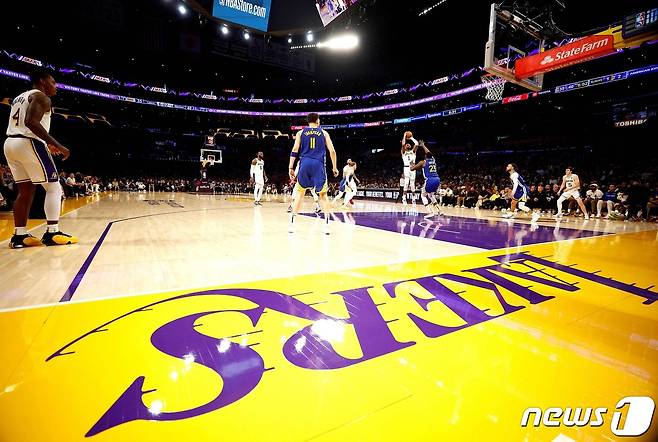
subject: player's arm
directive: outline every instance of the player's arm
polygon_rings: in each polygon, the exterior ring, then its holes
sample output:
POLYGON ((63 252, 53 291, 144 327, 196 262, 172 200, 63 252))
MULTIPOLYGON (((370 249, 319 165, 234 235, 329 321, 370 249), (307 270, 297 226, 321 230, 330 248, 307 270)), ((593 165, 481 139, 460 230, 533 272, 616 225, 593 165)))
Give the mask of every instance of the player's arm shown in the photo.
POLYGON ((295 140, 290 156, 289 165, 289 176, 291 180, 296 180, 294 165, 298 155, 301 143, 301 136, 302 132, 301 130, 296 133, 295 140))
POLYGON ((39 92, 29 96, 29 102, 24 121, 27 128, 35 135, 46 142, 51 153, 55 155, 62 155, 63 159, 67 159, 71 152, 50 135, 41 124, 41 120, 44 114, 50 110, 51 106, 51 100, 44 94, 39 92))
POLYGON ((561 183, 560 187, 557 193, 558 197, 559 196, 561 192, 562 192, 565 185, 565 182, 564 177, 561 183))
POLYGON ((513 186, 511 192, 511 196, 515 195, 518 185, 518 175, 515 171, 515 173, 511 175, 512 183, 513 181, 513 186))
POLYGON ((352 174, 352 175, 356 183, 360 185, 360 181, 357 177, 355 173, 352 174))
POLYGON ((410 139, 414 144, 413 150, 414 154, 417 153, 418 148, 419 144, 416 140, 415 138, 411 137, 410 139))
POLYGON ((250 183, 254 182, 255 181, 256 167, 257 162, 255 158, 254 160, 252 160, 250 168, 250 183))
POLYGON ((425 160, 422 160, 418 162, 412 165, 411 164, 410 171, 415 171, 423 168, 425 164, 425 160))
POLYGON ((326 143, 326 147, 329 152, 332 163, 332 169, 334 177, 338 177, 339 173, 337 166, 337 157, 335 149, 332 141, 330 137, 329 133, 324 130, 323 131, 326 143))

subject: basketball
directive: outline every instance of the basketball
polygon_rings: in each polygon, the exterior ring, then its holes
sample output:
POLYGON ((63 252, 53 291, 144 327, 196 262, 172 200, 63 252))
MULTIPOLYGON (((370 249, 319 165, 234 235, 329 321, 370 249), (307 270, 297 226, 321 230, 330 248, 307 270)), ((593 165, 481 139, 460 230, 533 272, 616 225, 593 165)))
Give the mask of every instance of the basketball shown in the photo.
POLYGON ((405 139, 408 139, 413 137, 413 135, 411 131, 406 131, 404 134, 405 139))

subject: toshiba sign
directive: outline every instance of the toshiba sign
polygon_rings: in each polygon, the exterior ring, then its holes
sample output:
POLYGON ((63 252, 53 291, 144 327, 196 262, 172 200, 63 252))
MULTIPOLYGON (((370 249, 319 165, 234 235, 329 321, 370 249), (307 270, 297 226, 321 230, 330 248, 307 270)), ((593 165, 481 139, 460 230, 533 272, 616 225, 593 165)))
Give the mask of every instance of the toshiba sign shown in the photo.
POLYGON ((612 35, 593 35, 553 49, 518 60, 515 65, 515 76, 519 79, 528 78, 540 74, 605 55, 614 51, 614 40, 612 35))

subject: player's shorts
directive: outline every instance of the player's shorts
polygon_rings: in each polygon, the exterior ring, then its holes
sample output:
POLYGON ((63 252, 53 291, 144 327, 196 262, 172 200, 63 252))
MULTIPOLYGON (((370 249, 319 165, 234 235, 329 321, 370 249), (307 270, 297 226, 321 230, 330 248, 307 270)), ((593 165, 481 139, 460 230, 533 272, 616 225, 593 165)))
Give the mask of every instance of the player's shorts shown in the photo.
POLYGON ((265 183, 264 182, 264 181, 259 180, 255 180, 255 184, 256 186, 260 186, 263 187, 265 183))
POLYGON ((525 186, 519 185, 518 185, 516 190, 513 196, 513 199, 520 201, 526 201, 527 199, 527 190, 525 186))
POLYGON ((424 188, 426 193, 430 193, 430 194, 434 193, 439 189, 440 183, 440 179, 438 178, 429 178, 425 181, 424 188))
POLYGON ((52 157, 46 145, 41 141, 36 139, 19 136, 11 136, 5 140, 4 149, 4 153, 15 182, 18 183, 27 182, 31 182, 35 184, 42 184, 48 182, 58 182, 59 178, 57 170, 52 157))
POLYGON ((314 188, 319 193, 326 193, 328 189, 327 182, 326 168, 324 162, 310 158, 302 158, 300 162, 299 171, 297 177, 297 188, 305 190, 307 189, 314 188))
POLYGON ((563 194, 567 199, 569 198, 573 198, 577 200, 581 199, 581 197, 578 189, 571 189, 569 190, 565 190, 563 193, 563 194))
POLYGON ((340 183, 339 187, 339 191, 341 192, 345 192, 346 180, 346 178, 343 178, 340 183))

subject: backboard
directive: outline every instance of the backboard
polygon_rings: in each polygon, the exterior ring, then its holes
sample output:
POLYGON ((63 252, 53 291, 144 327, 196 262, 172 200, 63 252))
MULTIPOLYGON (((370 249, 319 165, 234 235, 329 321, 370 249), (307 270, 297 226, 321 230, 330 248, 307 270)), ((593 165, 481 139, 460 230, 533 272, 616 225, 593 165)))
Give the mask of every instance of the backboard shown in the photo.
POLYGON ((222 151, 213 149, 200 149, 200 163, 208 165, 213 165, 217 163, 222 164, 222 151))
POLYGON ((505 9, 493 2, 490 11, 489 36, 485 48, 485 56, 484 69, 489 73, 501 77, 507 81, 517 84, 533 91, 541 91, 543 84, 543 74, 519 80, 515 75, 515 64, 517 60, 536 53, 543 52, 545 48, 545 40, 542 36, 542 26, 518 12, 505 9))

